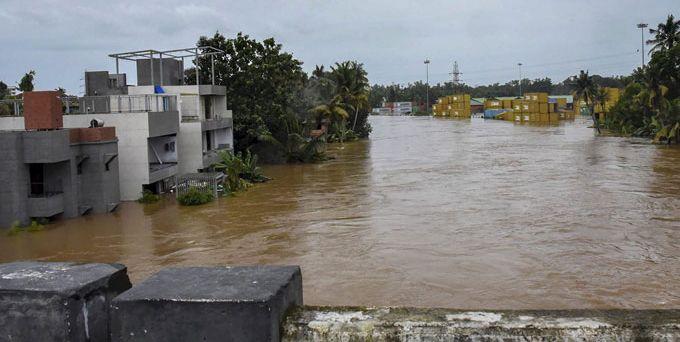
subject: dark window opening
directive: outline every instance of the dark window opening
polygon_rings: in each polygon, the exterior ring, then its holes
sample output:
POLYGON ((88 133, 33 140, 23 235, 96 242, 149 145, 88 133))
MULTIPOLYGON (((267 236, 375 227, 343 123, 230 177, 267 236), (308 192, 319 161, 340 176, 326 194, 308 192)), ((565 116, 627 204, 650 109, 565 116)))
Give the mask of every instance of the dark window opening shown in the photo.
POLYGON ((29 164, 30 191, 30 195, 42 195, 45 193, 44 180, 44 164, 29 164))
POLYGON ((208 151, 212 150, 212 131, 207 131, 205 132, 206 136, 206 150, 208 151))
POLYGON ((205 118, 208 119, 212 119, 212 104, 211 97, 207 96, 204 97, 205 109, 205 118))

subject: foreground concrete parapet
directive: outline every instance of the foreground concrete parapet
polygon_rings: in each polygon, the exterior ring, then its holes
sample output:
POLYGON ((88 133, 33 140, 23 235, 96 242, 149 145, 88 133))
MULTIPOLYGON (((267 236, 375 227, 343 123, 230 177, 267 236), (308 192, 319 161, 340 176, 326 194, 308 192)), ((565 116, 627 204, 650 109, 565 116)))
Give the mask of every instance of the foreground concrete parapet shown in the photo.
POLYGON ((296 266, 248 266, 242 267, 194 267, 165 269, 116 298, 112 305, 112 341, 280 341, 280 326, 284 315, 291 307, 302 305, 302 282, 300 268, 296 266))
POLYGON ((55 262, 15 262, 0 265, 0 341, 109 341, 109 307, 111 299, 131 287, 125 266, 117 264, 86 264, 55 262))
POLYGON ((440 309, 378 308, 333 308, 306 307, 297 309, 288 316, 284 322, 282 340, 287 341, 673 341, 680 340, 680 310, 603 310, 531 311, 464 311, 440 309))

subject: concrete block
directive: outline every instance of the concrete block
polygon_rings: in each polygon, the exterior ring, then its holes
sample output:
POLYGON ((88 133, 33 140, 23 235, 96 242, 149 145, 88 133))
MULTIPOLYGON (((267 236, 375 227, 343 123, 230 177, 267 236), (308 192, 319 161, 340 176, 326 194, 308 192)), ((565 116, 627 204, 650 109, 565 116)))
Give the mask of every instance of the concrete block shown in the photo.
POLYGON ((302 305, 302 284, 300 268, 296 266, 246 266, 242 267, 193 267, 164 269, 115 299, 112 305, 112 341, 280 341, 280 325, 287 310, 292 307, 302 305))
POLYGON ((24 117, 26 130, 45 129, 56 129, 63 128, 63 112, 61 100, 59 99, 60 93, 57 91, 33 91, 24 93, 24 117))
POLYGON ((85 264, 58 262, 14 262, 0 265, 0 341, 108 341, 110 336, 109 327, 109 308, 111 299, 131 287, 125 266, 118 264, 85 264))

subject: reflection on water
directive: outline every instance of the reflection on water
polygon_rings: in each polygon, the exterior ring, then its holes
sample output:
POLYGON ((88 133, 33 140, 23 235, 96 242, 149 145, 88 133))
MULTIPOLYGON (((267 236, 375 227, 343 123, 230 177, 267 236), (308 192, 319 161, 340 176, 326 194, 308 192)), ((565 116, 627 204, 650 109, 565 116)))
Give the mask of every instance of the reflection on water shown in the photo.
POLYGON ((26 259, 119 262, 127 265, 134 282, 141 280, 162 267, 174 265, 277 264, 301 264, 307 304, 428 306, 468 308, 489 308, 678 307, 680 299, 680 149, 652 145, 643 140, 595 136, 584 120, 557 126, 516 125, 502 121, 459 121, 412 117, 372 117, 374 132, 370 141, 350 143, 332 149, 336 159, 322 164, 269 166, 264 169, 274 179, 240 195, 196 208, 178 207, 171 198, 155 205, 123 204, 116 213, 61 221, 42 232, 0 238, 0 261, 26 259))

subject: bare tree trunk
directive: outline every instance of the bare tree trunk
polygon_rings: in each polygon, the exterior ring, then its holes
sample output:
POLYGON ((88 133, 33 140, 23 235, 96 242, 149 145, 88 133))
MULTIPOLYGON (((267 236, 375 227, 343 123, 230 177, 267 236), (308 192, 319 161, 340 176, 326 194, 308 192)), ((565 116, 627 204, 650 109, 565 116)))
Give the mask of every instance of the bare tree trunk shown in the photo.
POLYGON ((352 129, 352 130, 355 134, 356 132, 355 130, 358 117, 358 108, 359 107, 355 108, 355 116, 352 129))

